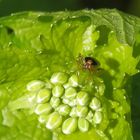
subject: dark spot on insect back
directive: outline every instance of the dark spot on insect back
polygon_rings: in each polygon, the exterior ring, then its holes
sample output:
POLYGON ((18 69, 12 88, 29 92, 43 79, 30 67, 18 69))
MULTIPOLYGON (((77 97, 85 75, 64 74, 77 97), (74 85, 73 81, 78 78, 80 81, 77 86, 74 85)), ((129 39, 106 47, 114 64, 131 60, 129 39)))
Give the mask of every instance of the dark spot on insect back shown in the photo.
POLYGON ((97 62, 98 61, 91 57, 85 57, 85 62, 88 63, 88 62, 92 64, 90 65, 96 66, 100 64, 97 62))
POLYGON ((83 57, 80 53, 77 60, 77 63, 80 69, 81 67, 81 70, 87 70, 91 72, 95 72, 94 73, 101 71, 99 70, 103 70, 100 68, 100 64, 98 60, 95 60, 97 59, 89 56, 83 57))
POLYGON ((93 59, 95 58, 89 57, 85 57, 84 60, 84 69, 85 69, 92 71, 96 69, 94 68, 98 66, 98 64, 97 60, 93 59))

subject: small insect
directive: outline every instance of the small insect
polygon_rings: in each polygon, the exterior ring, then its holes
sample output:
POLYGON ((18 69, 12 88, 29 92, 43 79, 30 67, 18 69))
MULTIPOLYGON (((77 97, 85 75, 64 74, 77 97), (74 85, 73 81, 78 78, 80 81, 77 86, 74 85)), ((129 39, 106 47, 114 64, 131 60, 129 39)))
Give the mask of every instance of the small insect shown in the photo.
POLYGON ((91 71, 95 71, 99 65, 99 63, 95 58, 91 57, 84 57, 80 54, 78 58, 78 63, 79 63, 81 68, 87 70, 91 71))
POLYGON ((98 66, 98 63, 94 58, 90 57, 85 57, 84 68, 89 70, 93 70, 94 67, 98 66))

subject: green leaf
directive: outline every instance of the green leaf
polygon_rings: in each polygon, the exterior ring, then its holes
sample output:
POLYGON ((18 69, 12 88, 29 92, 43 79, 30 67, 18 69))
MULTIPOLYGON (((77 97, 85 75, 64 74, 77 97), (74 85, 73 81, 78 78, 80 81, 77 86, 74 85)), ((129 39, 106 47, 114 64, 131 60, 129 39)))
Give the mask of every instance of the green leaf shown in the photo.
MULTIPOLYGON (((117 10, 102 9, 98 10, 84 10, 73 12, 66 11, 62 12, 47 13, 43 12, 27 12, 12 14, 11 16, 0 18, 0 139, 5 140, 30 140, 34 139, 49 140, 77 140, 77 138, 83 140, 87 139, 90 140, 110 140, 108 139, 116 140, 120 139, 127 140, 133 140, 132 128, 131 126, 133 125, 135 131, 134 139, 137 134, 138 136, 135 123, 132 124, 131 115, 131 107, 130 101, 132 96, 132 103, 135 103, 134 95, 140 97, 135 93, 139 93, 139 88, 135 89, 140 82, 137 77, 140 66, 139 60, 140 58, 140 18, 125 14, 117 10), (58 114, 62 120, 61 124, 57 125, 55 129, 49 130, 46 128, 47 114, 43 114, 42 118, 46 119, 38 121, 41 117, 40 114, 36 114, 35 111, 36 107, 41 103, 37 101, 39 97, 44 98, 49 96, 48 100, 43 100, 43 104, 50 102, 50 98, 53 99, 52 89, 55 87, 53 86, 64 87, 64 95, 58 97, 60 104, 66 104, 74 111, 76 98, 74 95, 74 99, 67 99, 68 101, 64 103, 63 101, 66 97, 64 96, 68 88, 73 88, 76 94, 80 92, 87 93, 90 99, 97 98, 101 102, 99 108, 92 110, 89 106, 91 100, 89 100, 87 104, 83 104, 88 108, 88 115, 84 118, 88 120, 90 126, 88 132, 82 132, 76 127, 66 135, 61 130, 64 121, 70 117, 70 115, 64 117, 58 114), (87 69, 87 64, 84 58, 86 57, 93 58, 99 62, 99 65, 91 68, 93 69, 87 69), (98 119, 96 114, 100 114, 101 120, 97 124, 93 119, 98 119), (48 92, 39 96, 40 91, 46 91, 46 88, 48 92), (34 80, 39 83, 36 88, 34 80)), ((58 107, 54 107, 51 111, 51 113, 57 111, 58 107)), ((138 118, 138 115, 132 115, 132 119, 138 118)), ((136 105, 139 109, 137 99, 136 105)), ((50 124, 53 126, 53 120, 50 124)), ((132 111, 136 109, 134 107, 132 111)))

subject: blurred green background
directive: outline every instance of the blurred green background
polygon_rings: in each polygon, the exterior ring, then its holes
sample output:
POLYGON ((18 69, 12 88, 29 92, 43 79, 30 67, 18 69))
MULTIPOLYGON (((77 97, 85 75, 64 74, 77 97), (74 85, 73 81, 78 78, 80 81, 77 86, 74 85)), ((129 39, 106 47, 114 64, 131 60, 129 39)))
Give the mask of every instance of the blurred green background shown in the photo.
POLYGON ((4 16, 14 12, 34 10, 32 11, 58 11, 67 9, 70 10, 77 10, 86 8, 91 9, 91 8, 95 9, 100 8, 116 8, 125 12, 138 16, 140 16, 140 0, 0 0, 0 16, 4 16))

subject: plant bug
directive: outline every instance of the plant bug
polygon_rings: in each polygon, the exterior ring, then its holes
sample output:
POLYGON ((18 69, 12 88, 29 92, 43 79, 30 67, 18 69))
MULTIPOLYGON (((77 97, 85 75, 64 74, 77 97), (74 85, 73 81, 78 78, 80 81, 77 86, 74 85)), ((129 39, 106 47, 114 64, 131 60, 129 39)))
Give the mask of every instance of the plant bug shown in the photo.
POLYGON ((87 70, 93 72, 91 71, 96 71, 98 69, 99 63, 95 58, 87 56, 88 57, 83 57, 80 53, 79 56, 77 60, 78 63, 83 70, 87 70))

